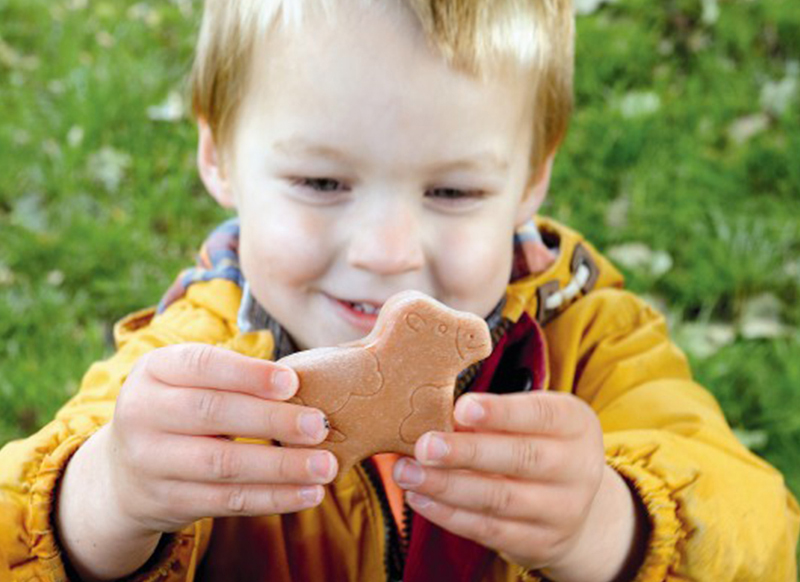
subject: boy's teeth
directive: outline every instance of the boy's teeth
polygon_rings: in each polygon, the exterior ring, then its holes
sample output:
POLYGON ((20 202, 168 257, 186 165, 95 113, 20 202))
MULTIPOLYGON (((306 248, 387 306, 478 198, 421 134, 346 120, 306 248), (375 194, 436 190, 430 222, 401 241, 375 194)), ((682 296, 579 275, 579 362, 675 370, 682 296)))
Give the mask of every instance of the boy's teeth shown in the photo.
POLYGON ((380 309, 371 305, 367 304, 359 303, 352 303, 348 302, 353 308, 355 310, 366 314, 375 315, 379 313, 380 309))

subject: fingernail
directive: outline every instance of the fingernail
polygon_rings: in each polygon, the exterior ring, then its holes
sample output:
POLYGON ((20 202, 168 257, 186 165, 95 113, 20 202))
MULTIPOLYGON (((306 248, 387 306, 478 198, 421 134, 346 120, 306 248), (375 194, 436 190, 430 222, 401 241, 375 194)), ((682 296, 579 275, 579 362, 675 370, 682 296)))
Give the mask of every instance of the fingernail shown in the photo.
POLYGON ((401 459, 396 463, 394 471, 396 483, 403 488, 414 487, 420 485, 424 480, 424 471, 420 465, 414 461, 409 459, 401 459))
POLYGON ((331 460, 331 454, 326 452, 313 454, 308 460, 308 469, 311 475, 327 482, 332 477, 331 472, 332 472, 333 464, 331 460))
POLYGON ((480 404, 476 398, 468 396, 464 398, 465 402, 456 410, 456 419, 462 424, 467 425, 471 425, 476 423, 483 419, 486 415, 485 408, 480 404))
POLYGON ((425 509, 433 506, 435 502, 430 498, 426 496, 416 493, 412 492, 407 492, 407 498, 409 503, 415 506, 420 509, 425 509))
POLYGON ((438 461, 445 457, 449 453, 449 448, 446 442, 440 437, 434 433, 428 433, 422 437, 426 439, 422 447, 425 454, 425 461, 438 461))
POLYGON ((321 500, 323 495, 323 491, 322 487, 318 486, 307 487, 301 488, 299 492, 299 496, 303 502, 309 505, 317 505, 321 500))
POLYGON ((301 414, 299 421, 300 428, 304 434, 316 441, 320 441, 323 440, 328 429, 327 420, 323 414, 319 412, 309 412, 301 414))
POLYGON ((289 398, 295 394, 297 387, 297 375, 292 371, 281 369, 273 373, 272 382, 274 387, 280 398, 289 398))

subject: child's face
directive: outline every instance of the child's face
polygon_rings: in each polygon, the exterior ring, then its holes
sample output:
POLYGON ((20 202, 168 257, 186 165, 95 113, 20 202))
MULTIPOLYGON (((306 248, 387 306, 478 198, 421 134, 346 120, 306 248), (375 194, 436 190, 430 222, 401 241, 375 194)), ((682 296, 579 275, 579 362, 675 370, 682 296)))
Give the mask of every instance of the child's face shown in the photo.
POLYGON ((450 306, 485 317, 501 299, 510 276, 515 226, 530 218, 544 198, 550 169, 535 183, 529 170, 532 129, 531 83, 529 75, 498 72, 485 83, 450 68, 427 43, 413 16, 398 8, 345 8, 344 2, 334 23, 312 15, 297 33, 283 35, 258 48, 266 57, 256 58, 251 86, 245 97, 229 149, 217 151, 208 127, 201 123, 200 168, 207 187, 222 204, 236 206, 241 222, 240 255, 243 271, 257 300, 286 328, 302 349, 334 345, 363 337, 370 331, 376 316, 360 314, 345 302, 369 302, 378 306, 399 290, 417 289, 450 306), (217 164, 222 154, 229 163, 217 164))

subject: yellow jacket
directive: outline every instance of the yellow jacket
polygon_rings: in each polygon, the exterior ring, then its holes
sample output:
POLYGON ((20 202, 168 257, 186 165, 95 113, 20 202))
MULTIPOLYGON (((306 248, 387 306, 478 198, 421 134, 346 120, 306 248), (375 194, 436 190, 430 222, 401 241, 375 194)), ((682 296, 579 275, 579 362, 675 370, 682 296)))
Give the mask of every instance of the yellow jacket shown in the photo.
MULTIPOLYGON (((509 284, 503 316, 515 322, 526 314, 544 324, 548 389, 575 393, 596 411, 603 427, 607 460, 638 492, 652 523, 645 561, 637 581, 796 581, 795 549, 800 525, 800 510, 777 471, 743 447, 733 435, 712 395, 693 382, 684 355, 669 341, 664 319, 638 298, 622 289, 622 276, 575 232, 544 218, 538 224, 544 235, 560 239, 558 262, 545 272, 509 284), (578 281, 584 289, 575 295, 575 276, 581 262, 591 267, 591 278, 578 281)), ((118 350, 110 359, 94 364, 84 377, 79 393, 60 410, 55 419, 32 437, 6 444, 0 451, 0 581, 61 581, 69 579, 53 529, 54 490, 69 458, 89 436, 112 417, 116 395, 136 360, 146 351, 177 342, 201 342, 224 346, 253 357, 272 358, 275 345, 269 332, 239 333, 236 321, 242 290, 230 281, 218 279, 190 286, 185 296, 155 317, 153 308, 137 312, 120 321, 114 329, 118 350)), ((386 580, 386 518, 378 491, 359 465, 340 482, 330 486, 322 506, 292 515, 202 520, 176 534, 165 536, 152 560, 134 577, 138 580, 371 581, 386 580)), ((505 581, 535 578, 493 554, 481 580, 505 581)))

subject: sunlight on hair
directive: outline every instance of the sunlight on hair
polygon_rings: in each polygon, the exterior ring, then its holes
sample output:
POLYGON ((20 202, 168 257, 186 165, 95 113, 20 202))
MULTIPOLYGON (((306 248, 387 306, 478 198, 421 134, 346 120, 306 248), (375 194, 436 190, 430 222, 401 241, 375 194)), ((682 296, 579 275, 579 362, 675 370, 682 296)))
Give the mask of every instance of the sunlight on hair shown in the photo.
MULTIPOLYGON (((372 0, 349 0, 345 3, 350 9, 355 4, 373 10, 408 9, 412 11, 433 48, 439 51, 449 65, 481 78, 486 78, 501 68, 515 67, 535 82, 534 107, 537 112, 534 130, 534 149, 531 165, 538 168, 561 142, 566 132, 573 105, 574 18, 572 0, 399 0, 379 2, 372 0)), ((228 141, 240 102, 247 86, 248 72, 258 42, 276 32, 302 30, 307 14, 321 10, 327 22, 335 21, 337 11, 345 0, 206 0, 191 82, 193 110, 196 117, 206 120, 220 143, 228 141)))

